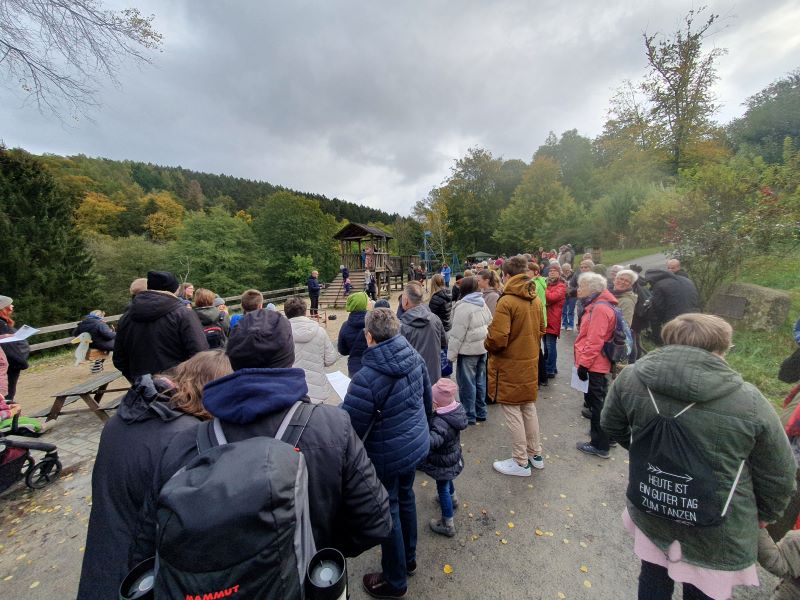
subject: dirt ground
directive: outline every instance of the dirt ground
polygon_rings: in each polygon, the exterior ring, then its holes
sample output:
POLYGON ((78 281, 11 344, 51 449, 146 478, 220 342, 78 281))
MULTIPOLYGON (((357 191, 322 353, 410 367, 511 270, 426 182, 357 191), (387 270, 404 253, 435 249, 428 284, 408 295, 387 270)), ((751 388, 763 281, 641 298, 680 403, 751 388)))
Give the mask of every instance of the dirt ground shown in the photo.
MULTIPOLYGON (((560 374, 543 390, 537 403, 544 443, 545 469, 528 478, 505 477, 493 471, 490 462, 510 456, 508 436, 499 407, 490 405, 488 421, 470 428, 461 435, 466 469, 455 482, 462 505, 455 518, 458 535, 450 539, 430 533, 427 522, 438 514, 434 482, 420 473, 415 484, 418 516, 418 573, 409 580, 409 599, 585 599, 608 600, 635 597, 638 563, 632 551, 632 541, 620 524, 627 478, 627 452, 621 448, 613 449, 610 461, 589 457, 574 450, 575 441, 587 439, 588 421, 580 417, 582 397, 570 388, 565 373, 569 373, 574 332, 565 333, 558 345, 560 374)), ((30 491, 19 484, 0 495, 0 597, 40 600, 75 597, 91 501, 91 468, 102 425, 92 413, 62 416, 42 439, 58 445, 66 466, 61 478, 44 490, 30 491)), ((19 398, 26 410, 50 405, 46 396, 88 378, 88 367, 71 367, 67 356, 42 362, 23 376, 19 398)), ((347 561, 352 600, 368 598, 361 588, 361 575, 380 568, 379 548, 347 561)), ((777 580, 760 569, 762 588, 737 590, 733 598, 768 599, 777 580)), ((334 341, 346 313, 337 311, 337 320, 327 323, 329 336, 334 341)), ((333 369, 347 370, 345 357, 333 369)))

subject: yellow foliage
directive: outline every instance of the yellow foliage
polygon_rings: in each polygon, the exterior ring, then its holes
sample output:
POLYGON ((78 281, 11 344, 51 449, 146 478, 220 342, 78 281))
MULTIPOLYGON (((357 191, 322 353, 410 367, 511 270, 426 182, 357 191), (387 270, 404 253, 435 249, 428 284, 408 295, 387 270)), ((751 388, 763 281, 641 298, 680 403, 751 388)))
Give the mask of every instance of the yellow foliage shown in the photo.
POLYGON ((87 192, 82 202, 75 213, 76 227, 84 232, 92 232, 96 233, 109 234, 112 226, 116 221, 120 213, 125 212, 125 208, 116 204, 103 194, 94 192, 87 192))

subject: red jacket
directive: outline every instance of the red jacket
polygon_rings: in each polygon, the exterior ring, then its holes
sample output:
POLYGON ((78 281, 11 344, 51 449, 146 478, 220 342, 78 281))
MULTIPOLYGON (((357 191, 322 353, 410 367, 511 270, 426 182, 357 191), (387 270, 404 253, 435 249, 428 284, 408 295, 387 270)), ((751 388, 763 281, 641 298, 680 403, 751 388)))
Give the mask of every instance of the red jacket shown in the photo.
POLYGON ((559 278, 554 284, 548 280, 545 293, 546 300, 547 322, 546 334, 560 336, 560 331, 563 307, 566 298, 567 290, 565 282, 559 278))
POLYGON ((608 290, 604 290, 596 299, 586 306, 581 322, 580 331, 574 345, 575 367, 586 366, 590 372, 601 373, 609 373, 611 369, 611 363, 602 351, 604 342, 611 340, 613 335, 616 322, 615 313, 611 307, 604 304, 598 304, 598 300, 617 306, 617 300, 608 290))

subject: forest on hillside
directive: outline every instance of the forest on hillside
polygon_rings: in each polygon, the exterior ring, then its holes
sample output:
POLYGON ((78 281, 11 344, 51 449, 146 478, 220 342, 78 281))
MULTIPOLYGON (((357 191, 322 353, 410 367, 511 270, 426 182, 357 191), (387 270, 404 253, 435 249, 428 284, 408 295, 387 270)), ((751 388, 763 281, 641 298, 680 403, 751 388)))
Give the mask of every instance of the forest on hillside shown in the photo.
POLYGON ((744 115, 730 123, 718 123, 713 87, 717 82, 716 64, 724 49, 703 47, 717 16, 691 11, 679 30, 669 35, 645 35, 642 48, 650 66, 639 81, 622 81, 611 100, 602 134, 590 139, 574 129, 548 136, 528 161, 495 156, 490 149, 475 147, 453 163, 449 177, 414 206, 412 216, 399 216, 320 195, 295 192, 269 183, 136 162, 78 156, 32 155, 21 149, 0 149, 0 242, 5 261, 0 277, 0 292, 14 297, 21 321, 42 325, 71 320, 96 307, 114 313, 125 307, 129 283, 150 269, 166 269, 222 295, 234 295, 249 287, 272 289, 302 283, 313 266, 319 269, 323 280, 333 278, 338 266, 338 249, 331 236, 350 220, 380 226, 393 234, 392 252, 411 255, 422 248, 422 231, 430 231, 433 248, 442 258, 479 251, 507 254, 570 242, 579 249, 587 246, 612 248, 660 245, 681 257, 706 298, 722 280, 735 275, 743 256, 762 255, 779 246, 797 243, 800 218, 800 69, 776 76, 775 82, 744 100, 744 115))

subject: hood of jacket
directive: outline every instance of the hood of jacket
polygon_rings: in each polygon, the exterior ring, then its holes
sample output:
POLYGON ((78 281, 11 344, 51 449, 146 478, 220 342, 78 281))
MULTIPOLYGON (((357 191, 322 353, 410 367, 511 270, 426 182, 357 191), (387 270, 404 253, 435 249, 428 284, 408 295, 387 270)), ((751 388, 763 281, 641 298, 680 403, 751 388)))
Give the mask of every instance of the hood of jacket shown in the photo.
POLYGON ((396 378, 409 374, 419 363, 419 355, 403 335, 399 334, 374 346, 367 348, 362 357, 362 366, 371 368, 390 377, 396 378))
POLYGON ((527 300, 533 300, 537 295, 535 280, 529 279, 525 272, 514 276, 507 280, 503 292, 504 295, 514 295, 527 300))
POLYGON ((209 383, 203 389, 203 404, 211 414, 223 421, 240 424, 248 424, 264 416, 286 409, 307 395, 308 390, 303 369, 295 368, 245 368, 209 383))
POLYGON ((117 413, 124 422, 129 424, 135 422, 144 421, 158 418, 165 422, 174 420, 186 414, 169 406, 170 397, 173 389, 169 381, 161 378, 154 380, 150 374, 137 377, 120 404, 117 413))
POLYGON ((678 277, 671 272, 667 270, 661 269, 650 269, 645 272, 645 278, 648 283, 654 284, 666 280, 671 279, 675 279, 678 277))
POLYGON ((133 321, 142 322, 150 322, 158 319, 177 308, 184 308, 184 302, 173 294, 166 292, 151 290, 146 290, 136 295, 133 299, 127 313, 133 321))
POLYGON ((640 381, 652 391, 690 402, 707 402, 732 394, 742 387, 744 380, 723 359, 703 349, 688 346, 673 345, 663 347, 648 354, 633 365, 636 374, 640 381))
POLYGON ((218 308, 211 306, 210 307, 194 308, 195 311, 202 325, 207 326, 216 324, 220 319, 221 314, 218 308))
POLYGON ((412 327, 419 328, 423 328, 427 326, 430 319, 433 314, 427 306, 423 305, 418 305, 401 314, 400 321, 412 327))
POLYGON ((461 301, 481 307, 486 305, 483 295, 480 291, 476 291, 478 292, 473 292, 461 298, 461 301))
POLYGON ((462 431, 468 428, 468 421, 465 409, 462 404, 459 403, 458 407, 450 412, 441 414, 437 412, 436 416, 444 421, 452 428, 457 431, 462 431))
POLYGON ((347 321, 348 325, 355 328, 363 329, 365 325, 365 321, 366 311, 357 311, 349 313, 347 321))
POLYGON ((295 343, 308 343, 317 335, 320 328, 319 324, 316 321, 304 316, 290 318, 289 321, 291 325, 293 338, 295 343))

